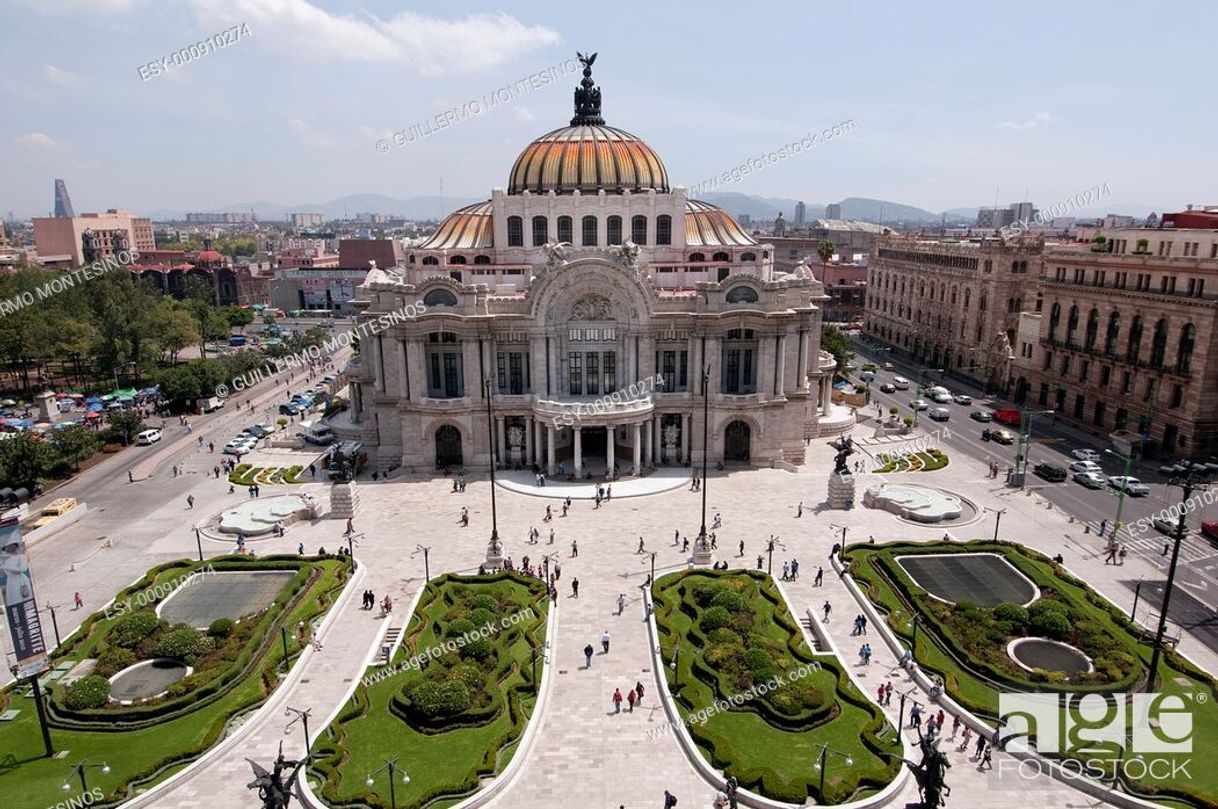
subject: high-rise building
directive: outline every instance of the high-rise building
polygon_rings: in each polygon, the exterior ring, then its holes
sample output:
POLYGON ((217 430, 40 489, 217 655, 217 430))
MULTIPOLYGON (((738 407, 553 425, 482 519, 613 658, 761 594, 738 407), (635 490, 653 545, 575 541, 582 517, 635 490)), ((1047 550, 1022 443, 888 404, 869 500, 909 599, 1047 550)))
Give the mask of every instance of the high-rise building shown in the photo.
POLYGON ((804 224, 806 220, 806 204, 802 201, 798 201, 795 207, 795 217, 794 224, 798 226, 804 224))
POLYGON ((294 213, 289 216, 293 228, 300 228, 317 227, 321 225, 323 221, 323 216, 319 213, 294 213))
POLYGON ((830 220, 835 219, 841 219, 841 208, 840 204, 833 203, 826 206, 825 218, 830 220))
POLYGON ((122 209, 110 209, 103 213, 88 213, 68 218, 33 218, 35 242, 39 256, 48 260, 66 261, 72 265, 85 264, 131 248, 142 253, 156 248, 151 220, 144 217, 137 217, 122 209))
POLYGON ((62 179, 55 179, 54 204, 54 218, 71 218, 75 216, 72 204, 67 190, 65 181, 62 179))

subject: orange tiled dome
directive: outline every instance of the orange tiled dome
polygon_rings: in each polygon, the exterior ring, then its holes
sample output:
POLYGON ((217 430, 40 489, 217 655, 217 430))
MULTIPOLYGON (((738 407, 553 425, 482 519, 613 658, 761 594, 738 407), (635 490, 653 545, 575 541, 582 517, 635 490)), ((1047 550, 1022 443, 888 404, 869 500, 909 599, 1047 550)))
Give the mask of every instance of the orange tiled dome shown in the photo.
POLYGON ((644 142, 633 134, 609 126, 584 124, 565 127, 548 133, 534 140, 518 157, 511 171, 508 194, 518 194, 526 190, 535 193, 544 193, 552 190, 561 194, 578 190, 582 193, 595 193, 602 188, 608 193, 633 192, 654 189, 658 192, 669 192, 667 172, 658 155, 644 142))

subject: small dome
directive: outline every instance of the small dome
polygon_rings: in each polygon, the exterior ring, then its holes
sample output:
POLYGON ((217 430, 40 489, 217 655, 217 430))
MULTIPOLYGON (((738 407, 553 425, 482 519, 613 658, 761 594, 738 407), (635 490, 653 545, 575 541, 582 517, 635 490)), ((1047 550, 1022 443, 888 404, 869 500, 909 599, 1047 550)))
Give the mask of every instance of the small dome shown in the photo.
POLYGON ((712 204, 697 200, 687 200, 685 220, 686 247, 753 246, 759 244, 739 224, 728 212, 712 204))
POLYGON ((488 201, 460 208, 448 216, 436 231, 417 247, 422 250, 455 249, 476 249, 493 247, 492 204, 488 201))
POLYGON ((197 256, 197 261, 203 263, 224 263, 224 256, 215 250, 202 250, 197 256))

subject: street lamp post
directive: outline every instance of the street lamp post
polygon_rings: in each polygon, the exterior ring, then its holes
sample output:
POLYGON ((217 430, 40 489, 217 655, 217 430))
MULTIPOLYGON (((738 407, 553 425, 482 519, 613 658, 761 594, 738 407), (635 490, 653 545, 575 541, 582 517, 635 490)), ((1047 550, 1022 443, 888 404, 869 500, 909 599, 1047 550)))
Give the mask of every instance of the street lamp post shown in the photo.
POLYGON ((539 690, 539 684, 537 676, 537 662, 540 651, 543 661, 545 644, 544 644, 538 646, 532 645, 530 646, 532 670, 532 683, 535 696, 539 690))
POLYGON ((280 625, 284 666, 285 672, 289 667, 289 655, 288 646, 287 627, 285 623, 280 625))
POLYGON ((1019 438, 1017 446, 1017 467, 1020 472, 1020 489, 1025 488, 1027 461, 1028 452, 1030 445, 1030 436, 1033 417, 1040 415, 1055 414, 1056 410, 1029 411, 1021 407, 1021 417, 1019 438))
POLYGON ((710 542, 706 534, 706 463, 710 455, 710 445, 708 441, 710 429, 710 362, 702 367, 702 486, 702 527, 698 529, 698 538, 694 540, 694 555, 698 557, 705 563, 710 557, 710 542))
POLYGON ((61 645, 60 635, 57 623, 57 619, 56 615, 55 606, 48 601, 46 607, 46 609, 50 615, 57 648, 61 645))
POLYGON ((412 556, 416 554, 420 551, 422 551, 424 555, 425 571, 425 583, 430 581, 429 564, 429 553, 430 547, 417 544, 415 554, 412 554, 412 556))
MULTIPOLYGON (((673 653, 673 657, 670 666, 674 672, 675 686, 681 686, 679 659, 679 654, 680 648, 679 643, 674 642, 673 653)), ((662 657, 662 646, 660 653, 662 657)))
POLYGON ((1001 509, 986 509, 993 511, 996 516, 993 539, 993 542, 997 543, 999 538, 999 529, 1001 518, 1006 512, 1007 508, 1001 509))
POLYGON ((771 534, 771 535, 767 543, 768 565, 767 574, 772 577, 772 558, 774 550, 776 546, 783 547, 785 550, 785 546, 781 543, 776 535, 771 534))
POLYGON ((310 737, 308 723, 309 718, 311 714, 311 708, 303 711, 293 708, 289 706, 285 706, 285 716, 296 716, 285 728, 285 734, 290 731, 291 726, 297 721, 301 721, 303 725, 305 743, 304 752, 304 758, 307 762, 310 756, 310 737))
POLYGON ((1187 506, 1195 489, 1206 487, 1218 472, 1218 463, 1198 463, 1185 460, 1172 465, 1161 466, 1159 472, 1167 477, 1169 486, 1173 485, 1182 486, 1182 504, 1174 537, 1172 539, 1172 552, 1152 654, 1146 690, 1151 691, 1154 687, 1168 615, 1168 610, 1178 562, 1179 553, 1186 530, 1186 520, 1187 506))
POLYGON ((197 525, 194 529, 197 547, 199 561, 202 562, 204 559, 201 543, 201 532, 197 525))
MULTIPOLYGON (((111 768, 105 763, 98 764, 82 761, 72 766, 71 771, 80 778, 82 794, 90 792, 87 782, 85 773, 88 768, 99 768, 103 774, 110 774, 111 768)), ((65 792, 71 789, 67 777, 61 787, 65 792)))
POLYGON ((824 792, 827 754, 832 753, 843 757, 847 767, 853 766, 853 760, 851 755, 836 750, 823 743, 819 745, 821 749, 814 767, 820 772, 819 783, 818 802, 825 802, 824 792))
POLYGON ((1140 577, 1135 589, 1135 597, 1129 618, 1130 622, 1134 621, 1137 607, 1140 597, 1140 591, 1145 577, 1140 577))
MULTIPOLYGON (((916 690, 917 686, 916 685, 907 691, 899 693, 900 704, 899 711, 899 719, 897 729, 899 733, 903 728, 906 701, 910 694, 911 694, 916 690)), ((915 700, 915 706, 917 703, 915 700)))
MULTIPOLYGON (((1118 533, 1121 527, 1121 519, 1124 501, 1126 494, 1126 487, 1122 486, 1118 491, 1118 501, 1117 508, 1112 530, 1110 534, 1113 543, 1118 539, 1118 533)), ((1131 469, 1132 459, 1132 455, 1126 456, 1109 449, 1105 449, 1104 452, 1122 459, 1125 461, 1123 475, 1127 481, 1131 469)))
POLYGON ((490 478, 492 521, 492 533, 488 545, 488 562, 493 557, 501 557, 501 546, 497 530, 497 524, 495 468, 495 435, 493 423, 492 404, 492 381, 489 376, 484 379, 484 388, 486 403, 488 438, 488 446, 490 450, 490 478))
POLYGON ((359 544, 358 539, 363 537, 365 533, 360 533, 356 534, 350 533, 346 534, 345 538, 348 546, 348 557, 349 557, 352 570, 354 570, 355 564, 353 553, 353 546, 359 544))
POLYGON ((401 767, 397 764, 398 758, 386 762, 383 766, 368 774, 365 783, 367 787, 372 787, 375 782, 375 776, 382 772, 387 770, 389 775, 390 797, 390 803, 391 809, 397 809, 395 785, 397 772, 402 774, 402 784, 410 784, 410 778, 401 767))
POLYGON ((654 551, 650 553, 650 581, 654 586, 655 580, 655 562, 658 552, 654 551))

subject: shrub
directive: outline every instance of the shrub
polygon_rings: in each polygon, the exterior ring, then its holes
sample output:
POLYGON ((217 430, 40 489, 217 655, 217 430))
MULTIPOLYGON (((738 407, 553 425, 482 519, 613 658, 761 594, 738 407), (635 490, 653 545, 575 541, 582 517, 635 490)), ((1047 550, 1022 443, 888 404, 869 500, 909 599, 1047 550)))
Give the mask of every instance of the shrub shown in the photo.
POLYGON ((708 632, 707 637, 710 644, 724 644, 741 645, 741 639, 735 632, 728 628, 721 628, 708 632))
POLYGON ((791 715, 817 708, 824 704, 824 697, 816 687, 806 680, 798 680, 784 684, 776 691, 770 692, 770 700, 774 707, 784 714, 791 715))
POLYGON ((409 695, 411 709, 422 716, 431 719, 455 716, 468 710, 470 703, 469 690, 460 680, 448 679, 440 683, 430 681, 424 682, 412 690, 409 695))
POLYGON ((475 638, 470 640, 460 651, 460 656, 465 659, 473 659, 479 661, 484 661, 491 657, 495 651, 490 639, 484 638, 475 638))
POLYGON ((473 664, 469 663, 462 663, 453 667, 449 673, 451 678, 462 683, 470 690, 476 690, 482 687, 486 681, 486 676, 483 671, 473 664))
POLYGON ((719 593, 729 591, 721 582, 714 581, 695 584, 692 594, 695 604, 705 607, 710 605, 719 593))
POLYGON ((731 625, 732 621, 732 617, 728 610, 720 606, 712 606, 706 610, 701 620, 700 625, 704 632, 708 632, 731 625))
POLYGON ((477 627, 472 621, 462 618, 450 622, 444 633, 450 637, 462 637, 474 631, 477 627))
POLYGON ((184 625, 179 625, 164 634, 160 639, 157 649, 160 656, 191 663, 197 658, 206 654, 214 649, 212 640, 197 629, 184 625))
POLYGON ((207 631, 212 638, 219 639, 227 638, 233 633, 235 626, 235 622, 228 618, 219 618, 212 622, 207 631))
POLYGON ((83 678, 69 687, 64 703, 66 707, 72 710, 94 709, 104 706, 109 698, 110 692, 110 683, 105 677, 94 674, 83 678))
POLYGON ((747 607, 747 601, 743 595, 731 589, 725 588, 715 594, 711 601, 711 605, 717 607, 721 607, 733 613, 743 610, 747 607))
POLYGON ((704 659, 706 663, 717 670, 728 670, 738 666, 743 653, 743 648, 737 643, 735 644, 714 644, 707 649, 704 654, 704 659))
POLYGON ((98 656, 98 661, 94 669, 94 674, 107 678, 135 663, 137 658, 133 652, 126 648, 115 646, 110 646, 98 656))
POLYGON ((1067 607, 1061 602, 1045 598, 1041 598, 1032 604, 1028 611, 1029 615, 1033 618, 1048 612, 1054 612, 1062 614, 1063 618, 1067 613, 1067 607))
POLYGON ((1007 602, 996 605, 993 609, 994 617, 998 620, 1012 623, 1018 626, 1026 624, 1028 620, 1028 610, 1021 606, 1007 602))
POLYGON ((471 608, 476 610, 481 609, 487 610, 494 612, 498 610, 498 604, 494 596, 487 593, 479 593, 472 598, 469 603, 471 608))
POLYGON ((1064 612, 1047 610, 1031 616, 1029 624, 1033 630, 1055 638, 1067 635, 1070 630, 1070 623, 1064 612))
POLYGON ((145 639, 149 637, 157 630, 160 623, 155 613, 148 611, 140 611, 127 614, 118 619, 107 634, 107 641, 114 645, 126 648, 135 648, 145 639))
POLYGON ((475 627, 479 629, 495 622, 496 616, 492 610, 480 607, 472 610, 470 614, 469 619, 475 627))

